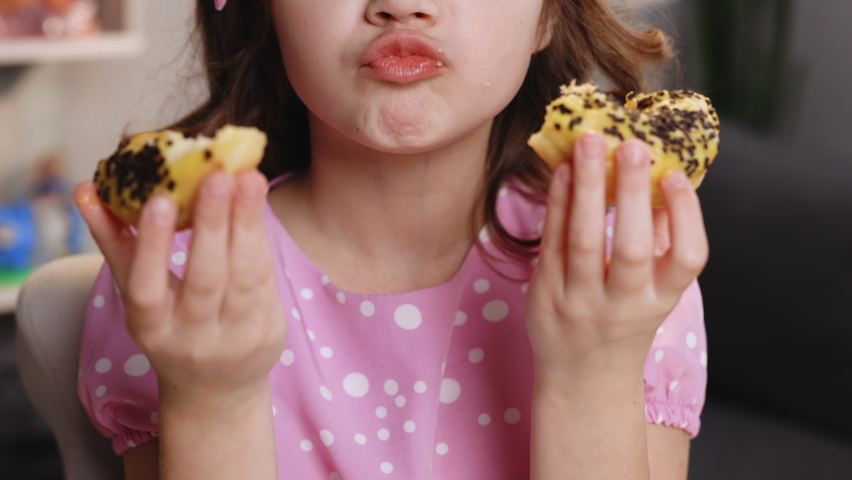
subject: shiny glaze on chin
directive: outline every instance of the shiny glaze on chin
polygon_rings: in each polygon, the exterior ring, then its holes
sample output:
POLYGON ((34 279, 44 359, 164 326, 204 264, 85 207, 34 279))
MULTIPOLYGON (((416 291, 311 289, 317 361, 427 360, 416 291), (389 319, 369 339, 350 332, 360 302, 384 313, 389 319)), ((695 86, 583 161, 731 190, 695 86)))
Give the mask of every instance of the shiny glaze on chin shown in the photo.
POLYGON ((431 78, 447 72, 446 61, 441 50, 433 43, 421 35, 411 31, 395 31, 380 37, 369 46, 362 56, 360 63, 362 72, 366 75, 382 80, 403 84, 431 78))

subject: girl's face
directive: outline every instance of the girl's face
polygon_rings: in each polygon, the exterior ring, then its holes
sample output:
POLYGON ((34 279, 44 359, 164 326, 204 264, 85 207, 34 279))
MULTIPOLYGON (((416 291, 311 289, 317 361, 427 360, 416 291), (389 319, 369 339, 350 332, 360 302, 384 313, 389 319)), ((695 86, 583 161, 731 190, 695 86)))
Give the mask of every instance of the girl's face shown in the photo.
POLYGON ((546 45, 547 36, 540 27, 543 0, 272 0, 276 26, 288 77, 295 91, 313 115, 313 133, 332 138, 340 135, 377 151, 403 154, 422 153, 445 146, 485 127, 511 100, 520 88, 529 66, 531 56, 546 45))

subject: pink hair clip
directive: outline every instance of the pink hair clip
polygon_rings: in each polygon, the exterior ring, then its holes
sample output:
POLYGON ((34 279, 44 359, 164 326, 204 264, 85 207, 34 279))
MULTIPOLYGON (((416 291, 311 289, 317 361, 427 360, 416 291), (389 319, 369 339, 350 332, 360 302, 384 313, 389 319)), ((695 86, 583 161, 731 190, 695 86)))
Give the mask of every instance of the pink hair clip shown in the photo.
POLYGON ((220 11, 225 7, 227 0, 215 0, 215 8, 220 11))

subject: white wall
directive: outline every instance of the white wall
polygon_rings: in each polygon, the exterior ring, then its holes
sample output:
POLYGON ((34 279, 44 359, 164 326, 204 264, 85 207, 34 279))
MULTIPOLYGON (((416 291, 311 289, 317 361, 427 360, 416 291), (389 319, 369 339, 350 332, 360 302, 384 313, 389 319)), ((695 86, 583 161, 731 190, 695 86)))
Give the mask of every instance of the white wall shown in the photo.
POLYGON ((0 174, 0 199, 10 196, 19 184, 11 174, 32 164, 39 156, 56 147, 68 156, 70 176, 76 181, 89 178, 99 160, 113 151, 123 133, 162 127, 182 115, 203 99, 205 94, 196 53, 188 43, 193 16, 194 2, 189 0, 145 0, 144 5, 147 49, 142 55, 133 59, 30 67, 7 95, 0 96, 0 174))

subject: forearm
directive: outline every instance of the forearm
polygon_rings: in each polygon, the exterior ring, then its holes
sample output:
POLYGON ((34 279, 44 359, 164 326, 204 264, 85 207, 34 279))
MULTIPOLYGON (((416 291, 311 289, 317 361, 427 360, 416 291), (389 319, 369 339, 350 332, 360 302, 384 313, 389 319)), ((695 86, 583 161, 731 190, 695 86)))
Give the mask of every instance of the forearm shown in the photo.
POLYGON ((160 391, 160 480, 178 479, 182 480, 201 479, 208 480, 246 478, 261 480, 278 480, 272 408, 268 387, 257 389, 239 398, 220 401, 197 398, 192 402, 175 392, 160 391))
POLYGON ((585 371, 581 374, 567 375, 556 380, 537 373, 532 409, 531 480, 557 479, 616 479, 649 480, 648 453, 644 409, 644 391, 641 371, 628 375, 616 373, 605 367, 585 371))

